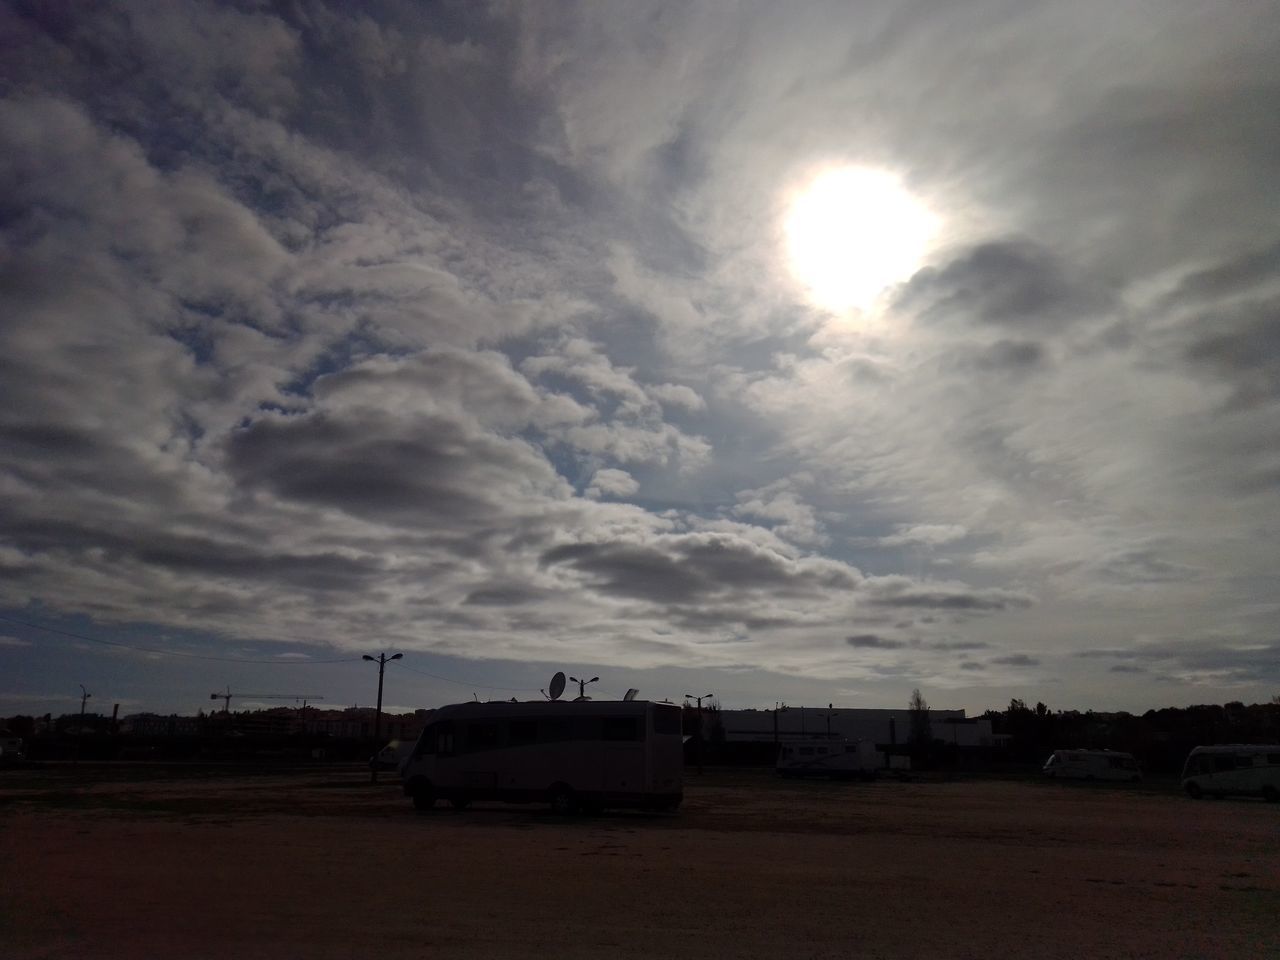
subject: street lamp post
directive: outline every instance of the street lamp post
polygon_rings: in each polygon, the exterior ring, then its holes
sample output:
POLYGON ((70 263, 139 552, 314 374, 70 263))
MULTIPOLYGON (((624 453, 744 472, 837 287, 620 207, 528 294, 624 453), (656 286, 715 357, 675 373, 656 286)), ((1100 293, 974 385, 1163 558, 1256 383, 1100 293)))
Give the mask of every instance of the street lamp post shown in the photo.
POLYGON ((710 700, 714 695, 710 693, 700 696, 696 696, 685 693, 686 700, 695 700, 697 705, 697 762, 699 775, 703 774, 703 747, 702 724, 702 703, 704 699, 710 700))
POLYGON ((380 740, 380 727, 384 669, 387 662, 400 659, 403 655, 398 653, 388 657, 385 652, 376 657, 368 655, 363 655, 363 660, 377 663, 379 667, 377 701, 375 716, 374 737, 374 754, 371 761, 371 783, 377 783, 378 777, 378 756, 380 740))
POLYGON ((84 721, 86 705, 86 701, 92 696, 82 684, 80 684, 82 691, 80 716, 76 742, 75 761, 77 765, 80 758, 82 737, 83 737, 84 721))

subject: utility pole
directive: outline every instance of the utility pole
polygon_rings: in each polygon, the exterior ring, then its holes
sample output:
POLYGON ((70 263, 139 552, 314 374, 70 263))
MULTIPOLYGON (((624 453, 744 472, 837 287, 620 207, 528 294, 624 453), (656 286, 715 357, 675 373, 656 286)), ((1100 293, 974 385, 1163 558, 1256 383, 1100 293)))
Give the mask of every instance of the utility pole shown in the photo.
POLYGON ((82 691, 80 716, 76 743, 75 762, 78 763, 81 751, 81 744, 83 733, 86 702, 91 696, 83 684, 80 684, 82 691))
POLYGON ((710 700, 714 695, 709 693, 701 696, 697 696, 685 694, 686 699, 696 700, 697 706, 697 763, 699 776, 703 773, 703 741, 702 718, 702 703, 704 699, 710 700))
POLYGON ((384 669, 387 662, 401 659, 402 654, 398 653, 389 657, 383 652, 377 657, 363 655, 362 660, 378 663, 379 668, 378 679, 377 704, 375 714, 374 737, 374 753, 371 764, 371 783, 377 783, 378 779, 377 754, 380 742, 380 727, 384 669))

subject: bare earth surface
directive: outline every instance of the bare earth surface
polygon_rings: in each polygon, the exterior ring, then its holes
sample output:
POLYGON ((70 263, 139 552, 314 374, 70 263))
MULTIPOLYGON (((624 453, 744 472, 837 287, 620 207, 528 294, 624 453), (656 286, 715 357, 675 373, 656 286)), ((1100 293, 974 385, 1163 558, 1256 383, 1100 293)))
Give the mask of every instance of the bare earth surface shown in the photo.
POLYGON ((713 771, 686 779, 686 804, 677 815, 612 814, 562 822, 539 808, 493 806, 416 815, 391 778, 375 787, 354 767, 263 774, 88 766, 0 771, 0 958, 163 958, 638 957, 1089 958, 1280 958, 1280 806, 1244 800, 1192 802, 1169 789, 998 781, 837 784, 778 781, 765 771, 713 771))

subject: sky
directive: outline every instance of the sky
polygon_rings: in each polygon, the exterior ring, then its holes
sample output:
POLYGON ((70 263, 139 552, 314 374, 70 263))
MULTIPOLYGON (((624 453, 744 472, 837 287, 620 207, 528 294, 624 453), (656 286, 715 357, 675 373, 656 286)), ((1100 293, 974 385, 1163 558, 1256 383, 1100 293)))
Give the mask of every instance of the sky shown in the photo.
POLYGON ((1272 3, 855 3, 121 3, 95 5, 8 2, 0 11, 0 713, 74 711, 88 689, 89 708, 194 712, 214 692, 322 696, 334 706, 373 703, 378 673, 363 654, 404 653, 386 672, 385 704, 403 710, 486 696, 536 697, 555 670, 599 679, 596 696, 714 694, 727 707, 772 707, 776 701, 902 708, 916 687, 934 707, 981 711, 1018 697, 1059 709, 1126 709, 1271 698, 1280 684, 1280 23, 1272 3))

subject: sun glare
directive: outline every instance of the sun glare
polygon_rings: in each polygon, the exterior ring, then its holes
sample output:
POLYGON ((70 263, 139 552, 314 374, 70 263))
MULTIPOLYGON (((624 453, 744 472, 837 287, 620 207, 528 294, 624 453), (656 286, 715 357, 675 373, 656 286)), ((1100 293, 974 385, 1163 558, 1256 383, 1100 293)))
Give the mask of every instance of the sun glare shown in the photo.
POLYGON ((789 209, 785 223, 787 250, 792 271, 817 306, 836 313, 868 308, 885 289, 910 277, 920 267, 937 227, 936 217, 890 173, 862 168, 840 168, 823 173, 798 192, 789 209))

